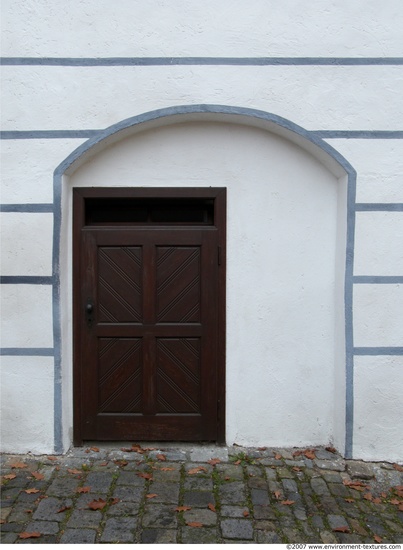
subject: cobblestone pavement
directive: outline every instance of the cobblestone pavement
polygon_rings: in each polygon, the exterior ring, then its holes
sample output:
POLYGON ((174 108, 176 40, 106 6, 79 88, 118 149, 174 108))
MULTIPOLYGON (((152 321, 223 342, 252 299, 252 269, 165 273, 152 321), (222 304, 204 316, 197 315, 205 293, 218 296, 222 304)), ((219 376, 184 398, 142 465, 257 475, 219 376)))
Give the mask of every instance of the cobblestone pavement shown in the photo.
POLYGON ((157 449, 135 445, 123 449, 119 446, 75 448, 63 456, 2 455, 2 491, 1 526, 3 543, 282 543, 290 542, 333 543, 403 543, 403 468, 397 464, 345 460, 331 449, 264 449, 194 445, 172 446, 164 445, 157 449))

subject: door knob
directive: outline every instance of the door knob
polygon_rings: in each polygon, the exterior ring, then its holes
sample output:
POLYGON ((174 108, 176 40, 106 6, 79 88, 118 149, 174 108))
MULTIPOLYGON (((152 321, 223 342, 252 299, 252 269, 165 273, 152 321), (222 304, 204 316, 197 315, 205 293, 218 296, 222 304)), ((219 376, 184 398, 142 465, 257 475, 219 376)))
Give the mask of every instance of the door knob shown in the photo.
POLYGON ((86 310, 87 314, 91 314, 93 311, 93 304, 91 303, 87 303, 86 308, 86 310))

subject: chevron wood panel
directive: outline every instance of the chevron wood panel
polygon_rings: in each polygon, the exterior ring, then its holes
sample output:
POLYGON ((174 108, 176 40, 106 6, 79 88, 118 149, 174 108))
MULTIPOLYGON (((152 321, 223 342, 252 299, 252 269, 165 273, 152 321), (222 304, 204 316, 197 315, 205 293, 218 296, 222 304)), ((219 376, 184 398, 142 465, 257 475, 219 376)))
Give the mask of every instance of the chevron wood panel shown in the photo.
POLYGON ((106 246, 99 246, 98 251, 98 321, 106 323, 129 322, 141 322, 142 318, 142 247, 106 246))

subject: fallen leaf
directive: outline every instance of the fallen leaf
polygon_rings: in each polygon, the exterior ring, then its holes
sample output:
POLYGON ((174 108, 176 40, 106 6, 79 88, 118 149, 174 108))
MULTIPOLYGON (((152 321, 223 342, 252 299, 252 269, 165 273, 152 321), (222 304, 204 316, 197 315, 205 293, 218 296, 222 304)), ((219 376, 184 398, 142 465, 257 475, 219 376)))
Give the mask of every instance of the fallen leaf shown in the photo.
POLYGON ((160 468, 160 471, 172 471, 175 469, 172 467, 164 467, 160 468))
POLYGON ((33 510, 31 509, 27 510, 25 510, 25 513, 30 514, 34 513, 33 512, 33 510))
POLYGON ((179 506, 175 508, 175 511, 179 512, 191 510, 191 507, 189 506, 179 506))
POLYGON ((28 494, 34 494, 39 492, 41 491, 35 488, 30 488, 32 489, 27 489, 23 491, 27 493, 28 494))
POLYGON ((281 491, 277 490, 275 492, 274 490, 274 495, 277 500, 279 500, 281 497, 281 491))
POLYGON ((186 525, 189 525, 187 526, 198 528, 203 527, 203 524, 199 522, 187 522, 186 525))
POLYGON ((303 451, 299 450, 294 452, 293 453, 293 457, 295 457, 299 456, 303 454, 303 451))
POLYGON ((152 494, 148 494, 147 493, 146 498, 150 499, 154 498, 158 496, 158 495, 154 493, 152 494))
POLYGON ((8 475, 4 475, 3 478, 4 479, 11 480, 17 477, 16 474, 6 474, 8 475))
POLYGON ((209 502, 208 507, 212 512, 216 512, 216 510, 215 506, 211 503, 210 504, 209 502))
POLYGON ((380 504, 382 502, 380 498, 374 498, 372 502, 376 504, 380 504))
POLYGON ((378 535, 374 535, 374 538, 375 542, 380 543, 381 543, 383 539, 379 536, 378 535))
POLYGON ((393 466, 393 468, 400 472, 403 472, 403 466, 401 466, 396 463, 394 463, 393 466))
POLYGON ((384 492, 382 492, 381 495, 382 498, 387 498, 387 494, 384 492))
POLYGON ((333 528, 334 533, 335 532, 348 533, 350 533, 350 529, 346 526, 341 526, 343 527, 339 527, 333 528))
POLYGON ((61 513, 70 509, 72 508, 69 506, 64 506, 60 508, 56 513, 61 513))
POLYGON ((44 479, 44 475, 39 472, 31 472, 31 474, 34 478, 38 480, 42 480, 44 479))
POLYGON ((108 503, 101 498, 100 499, 96 499, 89 503, 88 506, 91 510, 102 510, 107 504, 108 503))
POLYGON ((295 466, 291 469, 294 471, 299 472, 301 471, 301 468, 300 467, 295 466))
POLYGON ((108 465, 108 461, 106 461, 99 464, 99 466, 103 466, 101 467, 106 466, 108 465))
POLYGON ((396 490, 396 493, 399 498, 403 498, 403 490, 396 490))
POLYGON ((90 450, 94 452, 98 452, 101 450, 97 447, 90 447, 90 450))
POLYGON ((10 467, 13 469, 20 469, 28 467, 26 466, 28 465, 22 462, 15 462, 10 465, 10 467))
POLYGON ((398 491, 403 491, 403 485, 399 485, 397 486, 393 487, 398 491))
POLYGON ((396 505, 399 506, 401 504, 400 500, 396 499, 391 499, 390 502, 392 505, 396 505))
POLYGON ((349 503, 352 503, 356 501, 352 498, 345 498, 344 500, 349 503))
POLYGON ((241 462, 241 460, 239 459, 233 463, 235 464, 233 465, 239 465, 241 462))
POLYGON ((357 481, 343 480, 343 484, 348 487, 355 490, 360 491, 364 491, 364 490, 369 488, 369 486, 365 484, 360 481, 357 481))
POLYGON ((287 505, 287 506, 291 505, 295 503, 295 501, 289 500, 284 500, 286 501, 281 501, 282 506, 283 505, 287 505))
POLYGON ((141 452, 147 452, 157 450, 157 449, 153 447, 149 447, 142 449, 141 448, 140 446, 141 452))
POLYGON ((78 487, 75 492, 80 493, 86 493, 90 492, 91 488, 92 487, 86 486, 84 487, 78 487))
POLYGON ((166 461, 166 456, 162 454, 158 454, 157 453, 156 458, 161 461, 166 461))
POLYGON ((221 460, 217 458, 213 458, 207 461, 210 465, 215 466, 217 464, 221 463, 221 460))
POLYGON ((114 505, 118 503, 119 501, 120 503, 120 499, 116 497, 114 498, 111 497, 109 500, 109 505, 114 505))
POLYGON ((49 460, 54 461, 58 460, 58 458, 54 456, 47 456, 48 461, 49 460))
POLYGON ((403 512, 403 503, 398 506, 398 510, 403 512))
POLYGON ((278 453, 275 454, 275 458, 276 460, 280 460, 282 459, 282 455, 278 453))
POLYGON ((122 460, 114 460, 114 463, 120 467, 126 467, 124 466, 128 465, 128 461, 122 460))
POLYGON ((257 451, 258 450, 259 451, 263 451, 267 450, 267 447, 258 447, 257 451))
POLYGON ((82 472, 81 470, 75 469, 67 469, 67 472, 74 475, 81 474, 82 472))
POLYGON ((325 450, 334 454, 338 452, 337 451, 334 447, 330 446, 329 446, 325 448, 325 450))
POLYGON ((248 517, 249 515, 249 511, 245 510, 243 513, 244 518, 245 517, 248 517))
POLYGON ((5 519, 0 519, 0 524, 3 524, 7 521, 5 519))
POLYGON ((315 449, 306 449, 303 453, 305 457, 312 460, 316 458, 315 451, 315 449))
POLYGON ((225 478, 223 478, 227 481, 229 481, 231 478, 229 476, 225 476, 225 478))
POLYGON ((363 495, 363 498, 369 501, 372 501, 373 499, 373 497, 371 493, 367 493, 363 495))
POLYGON ((22 532, 19 534, 19 538, 24 539, 33 538, 37 538, 41 536, 41 533, 37 532, 22 532))
POLYGON ((151 480, 153 479, 152 474, 140 472, 136 474, 138 475, 136 476, 138 476, 145 479, 151 480))
POLYGON ((197 468, 190 469, 188 472, 189 475, 193 475, 201 472, 202 471, 203 471, 207 472, 207 469, 203 467, 195 467, 197 468))

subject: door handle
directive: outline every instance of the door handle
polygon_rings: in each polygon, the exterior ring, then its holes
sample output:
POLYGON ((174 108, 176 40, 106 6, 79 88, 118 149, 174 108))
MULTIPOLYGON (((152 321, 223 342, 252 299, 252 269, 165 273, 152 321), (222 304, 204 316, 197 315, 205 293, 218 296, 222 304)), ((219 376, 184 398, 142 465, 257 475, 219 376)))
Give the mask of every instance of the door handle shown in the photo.
POLYGON ((94 307, 93 303, 90 301, 88 301, 85 307, 86 317, 88 327, 91 327, 93 323, 93 319, 94 307))
POLYGON ((88 315, 92 314, 93 310, 93 304, 89 302, 88 304, 87 302, 86 308, 86 312, 88 315))

